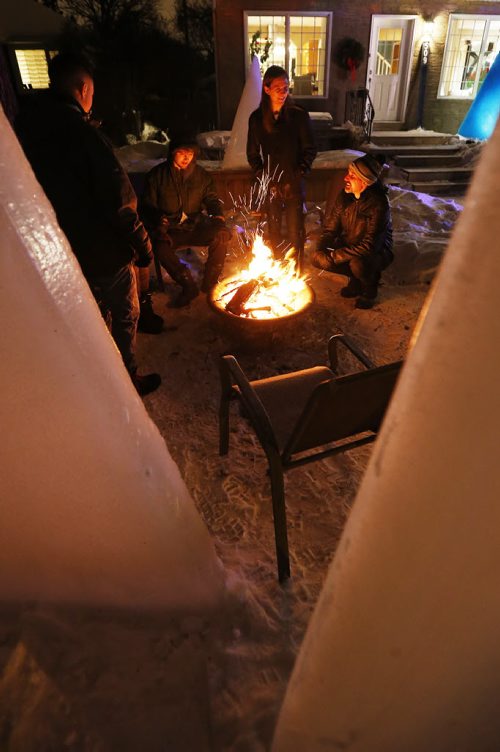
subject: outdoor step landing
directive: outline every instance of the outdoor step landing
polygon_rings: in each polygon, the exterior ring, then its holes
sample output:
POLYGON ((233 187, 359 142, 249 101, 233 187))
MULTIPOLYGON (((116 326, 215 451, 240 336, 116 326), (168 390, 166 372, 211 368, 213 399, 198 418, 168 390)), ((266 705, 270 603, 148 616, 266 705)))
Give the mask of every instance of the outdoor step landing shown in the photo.
POLYGON ((420 153, 418 154, 411 153, 405 154, 397 153, 394 155, 396 164, 402 168, 425 167, 439 167, 443 166, 447 167, 462 166, 462 153, 447 152, 437 154, 420 153))
POLYGON ((467 191, 469 186, 468 182, 431 181, 427 182, 413 181, 410 184, 411 190, 432 195, 464 196, 467 191))
POLYGON ((460 143, 441 144, 435 145, 431 144, 425 145, 393 145, 389 144, 379 145, 371 143, 363 147, 372 154, 383 154, 389 156, 413 154, 424 155, 425 154, 447 155, 455 153, 459 151, 460 147, 460 143))
POLYGON ((380 131, 372 132, 371 137, 371 141, 378 145, 388 145, 392 146, 397 145, 440 145, 448 143, 453 136, 450 134, 441 133, 417 129, 410 131, 380 131))
POLYGON ((449 166, 432 168, 426 167, 401 167, 402 171, 407 175, 410 182, 417 181, 444 181, 442 180, 464 182, 472 177, 473 169, 467 166, 457 167, 449 166))

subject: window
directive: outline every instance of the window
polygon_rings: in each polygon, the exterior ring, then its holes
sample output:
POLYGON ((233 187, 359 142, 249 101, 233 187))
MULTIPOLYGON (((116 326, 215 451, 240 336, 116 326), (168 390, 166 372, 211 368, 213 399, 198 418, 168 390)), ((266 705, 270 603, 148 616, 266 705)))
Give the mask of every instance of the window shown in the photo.
POLYGON ((399 67, 402 37, 402 28, 381 28, 378 37, 376 69, 376 75, 397 75, 399 71, 399 67))
POLYGON ((439 98, 448 98, 474 99, 484 79, 500 49, 500 16, 478 16, 455 14, 450 14, 448 32, 438 93, 439 98))
POLYGON ((290 80, 290 89, 292 94, 299 97, 310 96, 326 97, 328 88, 328 69, 327 62, 330 56, 331 13, 305 14, 296 14, 288 13, 276 15, 269 13, 256 14, 249 12, 245 14, 245 29, 247 64, 250 64, 251 54, 256 54, 260 61, 262 73, 271 65, 278 65, 287 70, 290 80))
POLYGON ((56 54, 55 52, 48 53, 43 49, 15 49, 15 55, 23 88, 28 89, 45 89, 49 87, 48 66, 48 59, 56 54))

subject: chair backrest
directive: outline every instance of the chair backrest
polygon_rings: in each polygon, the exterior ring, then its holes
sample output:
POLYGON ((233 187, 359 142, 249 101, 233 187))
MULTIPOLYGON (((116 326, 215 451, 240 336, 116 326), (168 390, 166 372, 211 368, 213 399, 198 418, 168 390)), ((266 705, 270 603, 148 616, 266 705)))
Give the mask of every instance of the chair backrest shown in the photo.
POLYGON ((227 389, 236 384, 239 391, 240 398, 247 411, 247 415, 252 424, 261 444, 266 451, 269 447, 279 453, 277 441, 269 416, 235 357, 231 355, 226 355, 221 358, 221 372, 223 388, 227 389))
POLYGON ((284 462, 288 461, 292 455, 366 432, 377 432, 389 402, 403 362, 399 361, 390 364, 336 378, 332 381, 319 384, 312 393, 291 434, 283 453, 284 462))

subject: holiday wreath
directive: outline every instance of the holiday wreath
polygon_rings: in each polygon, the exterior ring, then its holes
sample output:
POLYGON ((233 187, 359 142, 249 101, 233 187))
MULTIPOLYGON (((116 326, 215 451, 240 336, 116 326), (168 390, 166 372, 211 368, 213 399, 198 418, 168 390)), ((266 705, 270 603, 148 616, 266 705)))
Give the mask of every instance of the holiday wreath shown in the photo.
POLYGON ((351 74, 351 78, 354 80, 358 69, 364 58, 365 51, 363 45, 355 39, 346 37, 340 40, 335 47, 333 55, 333 59, 336 65, 343 70, 347 71, 351 74))

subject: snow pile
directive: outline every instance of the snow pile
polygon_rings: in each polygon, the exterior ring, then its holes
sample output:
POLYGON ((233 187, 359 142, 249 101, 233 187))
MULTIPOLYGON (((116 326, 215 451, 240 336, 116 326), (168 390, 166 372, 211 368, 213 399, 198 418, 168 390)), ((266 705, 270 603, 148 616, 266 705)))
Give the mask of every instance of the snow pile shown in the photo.
POLYGON ((138 141, 137 143, 126 145, 115 149, 115 153, 120 163, 127 173, 147 173, 155 166, 166 159, 168 155, 168 144, 156 141, 138 141))
POLYGON ((448 243, 451 232, 463 207, 454 200, 432 196, 393 186, 389 186, 389 194, 393 223, 394 250, 395 258, 393 263, 383 274, 387 280, 397 284, 407 284, 430 281, 435 274, 448 243))

